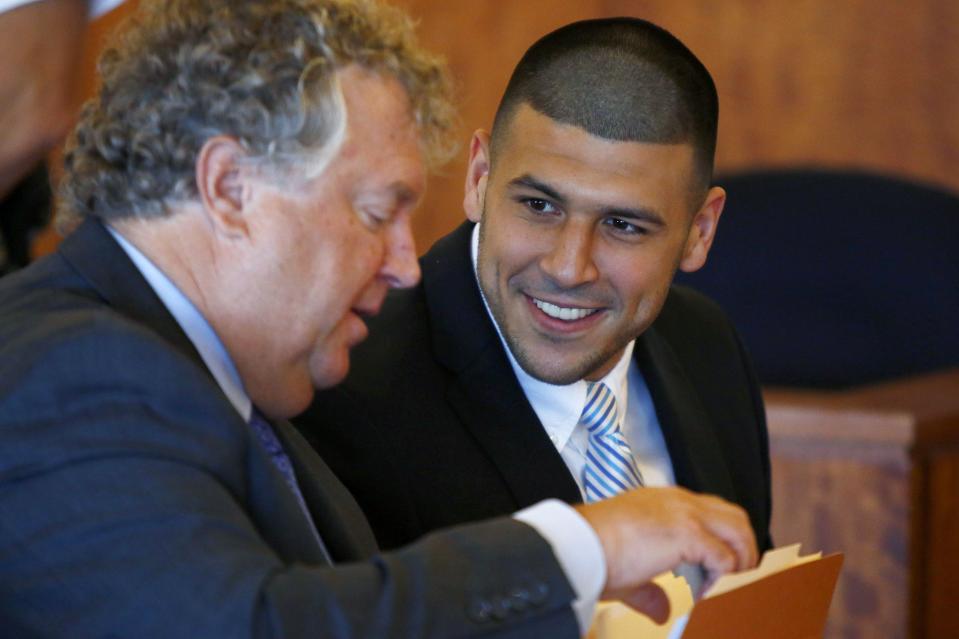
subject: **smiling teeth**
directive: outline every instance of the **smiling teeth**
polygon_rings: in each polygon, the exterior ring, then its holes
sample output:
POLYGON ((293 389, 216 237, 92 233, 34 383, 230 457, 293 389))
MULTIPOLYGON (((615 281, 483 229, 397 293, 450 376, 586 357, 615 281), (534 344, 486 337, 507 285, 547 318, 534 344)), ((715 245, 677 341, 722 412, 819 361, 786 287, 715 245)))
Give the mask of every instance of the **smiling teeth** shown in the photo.
POLYGON ((534 304, 547 315, 554 318, 566 321, 579 320, 594 313, 599 309, 590 309, 561 307, 550 303, 533 298, 534 304))

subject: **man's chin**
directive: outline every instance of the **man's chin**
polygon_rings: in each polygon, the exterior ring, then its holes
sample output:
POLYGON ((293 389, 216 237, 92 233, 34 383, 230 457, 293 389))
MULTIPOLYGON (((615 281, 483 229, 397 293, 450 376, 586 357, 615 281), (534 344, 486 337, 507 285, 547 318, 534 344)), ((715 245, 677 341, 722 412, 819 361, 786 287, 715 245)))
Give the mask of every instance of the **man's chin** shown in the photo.
POLYGON ((514 352, 517 361, 522 369, 533 378, 546 383, 559 386, 568 385, 580 380, 588 372, 589 368, 577 363, 564 364, 561 360, 546 358, 533 358, 522 354, 517 356, 514 352))
POLYGON ((270 419, 289 419, 305 411, 312 401, 314 394, 313 385, 296 383, 286 385, 282 388, 278 388, 271 392, 266 393, 264 397, 260 398, 251 397, 257 409, 270 419))
MULTIPOLYGON (((618 360, 617 352, 608 353, 584 352, 577 353, 567 352, 560 353, 549 350, 536 352, 522 348, 517 344, 508 342, 516 360, 525 372, 536 379, 549 384, 560 386, 572 384, 583 379, 593 379, 597 371, 607 371, 618 360)), ((618 354, 623 353, 620 348, 618 354)))
POLYGON ((316 390, 325 390, 333 387, 345 380, 349 372, 350 367, 349 354, 346 348, 344 353, 338 356, 332 357, 325 357, 311 365, 311 374, 313 386, 316 390))

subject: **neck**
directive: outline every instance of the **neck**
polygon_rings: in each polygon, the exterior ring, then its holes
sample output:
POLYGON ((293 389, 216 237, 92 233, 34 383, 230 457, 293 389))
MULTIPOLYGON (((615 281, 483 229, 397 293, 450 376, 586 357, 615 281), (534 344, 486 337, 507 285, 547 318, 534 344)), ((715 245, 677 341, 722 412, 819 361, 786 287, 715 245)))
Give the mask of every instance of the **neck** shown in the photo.
POLYGON ((211 236, 209 228, 200 228, 203 219, 194 211, 186 209, 174 211, 162 219, 144 220, 133 218, 110 222, 111 226, 142 253, 167 276, 217 331, 215 307, 209 296, 209 291, 215 291, 219 287, 205 286, 212 276, 211 269, 216 272, 216 261, 212 257, 215 252, 215 247, 210 240, 211 236))

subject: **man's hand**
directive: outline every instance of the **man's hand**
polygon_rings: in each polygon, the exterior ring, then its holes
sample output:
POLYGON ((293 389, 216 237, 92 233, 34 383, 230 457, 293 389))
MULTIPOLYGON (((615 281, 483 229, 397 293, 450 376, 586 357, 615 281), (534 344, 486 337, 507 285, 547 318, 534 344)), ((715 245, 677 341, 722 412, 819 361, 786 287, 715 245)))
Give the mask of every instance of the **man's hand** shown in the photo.
POLYGON ((664 488, 640 488, 597 503, 577 506, 578 511, 596 531, 604 551, 607 567, 607 581, 601 597, 620 599, 662 623, 668 616, 668 603, 662 590, 649 582, 652 578, 684 562, 703 566, 707 574, 706 588, 723 574, 747 569, 756 565, 758 554, 755 539, 747 515, 740 507, 713 496, 696 494, 678 487, 664 488))

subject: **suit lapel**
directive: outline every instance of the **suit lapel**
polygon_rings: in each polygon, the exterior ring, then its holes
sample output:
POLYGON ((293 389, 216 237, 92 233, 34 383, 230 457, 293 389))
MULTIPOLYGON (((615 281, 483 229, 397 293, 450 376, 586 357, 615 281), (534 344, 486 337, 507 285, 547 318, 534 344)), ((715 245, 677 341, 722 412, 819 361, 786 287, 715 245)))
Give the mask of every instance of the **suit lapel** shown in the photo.
POLYGON ((208 371, 195 347, 137 268, 103 225, 97 220, 87 220, 63 241, 58 251, 79 275, 87 280, 104 301, 123 315, 149 328, 161 336, 178 351, 188 356, 204 370, 208 371))
POLYGON ((579 490, 562 459, 548 438, 534 411, 527 400, 503 351, 503 347, 480 296, 470 257, 470 240, 473 224, 465 224, 437 243, 423 259, 423 285, 430 314, 435 356, 453 375, 446 392, 446 398, 470 435, 485 452, 491 464, 497 469, 519 508, 550 498, 558 498, 570 502, 581 501, 579 490))
MULTIPOLYGON (((121 314, 154 331, 208 374, 212 383, 216 383, 195 347, 140 272, 102 224, 88 219, 61 244, 59 252, 78 274, 82 276, 105 302, 121 314)), ((357 558, 371 554, 369 543, 373 543, 365 518, 358 522, 349 505, 358 509, 344 488, 287 422, 273 426, 294 465, 302 492, 322 536, 335 558, 357 558), (355 541, 344 533, 358 531, 355 541), (333 541, 326 541, 327 527, 333 541)), ((264 449, 257 447, 261 454, 249 456, 249 484, 251 509, 255 509, 264 536, 289 559, 324 564, 330 560, 325 551, 318 547, 294 496, 264 449)), ((247 428, 246 435, 255 440, 247 428)), ((232 408, 226 414, 235 414, 232 408)))
POLYGON ((298 485, 312 517, 318 533, 329 554, 328 561, 353 561, 370 558, 377 550, 376 541, 365 517, 353 497, 295 428, 286 420, 273 422, 275 431, 293 465, 298 485))
POLYGON ((692 490, 721 496, 729 500, 736 500, 731 477, 712 423, 704 409, 698 395, 669 344, 657 331, 654 324, 637 339, 634 355, 649 389, 672 462, 677 483, 692 490))
MULTIPOLYGON (((317 533, 322 537, 323 532, 319 530, 314 533, 295 494, 291 489, 271 458, 261 446, 252 442, 247 460, 247 499, 252 518, 256 521, 260 534, 276 553, 285 560, 315 564, 331 564, 332 560, 322 538, 317 544, 317 533)), ((303 482, 299 479, 303 473, 294 465, 298 483, 302 488, 303 482)), ((273 424, 275 432, 285 448, 286 443, 280 435, 280 430, 273 424)))

